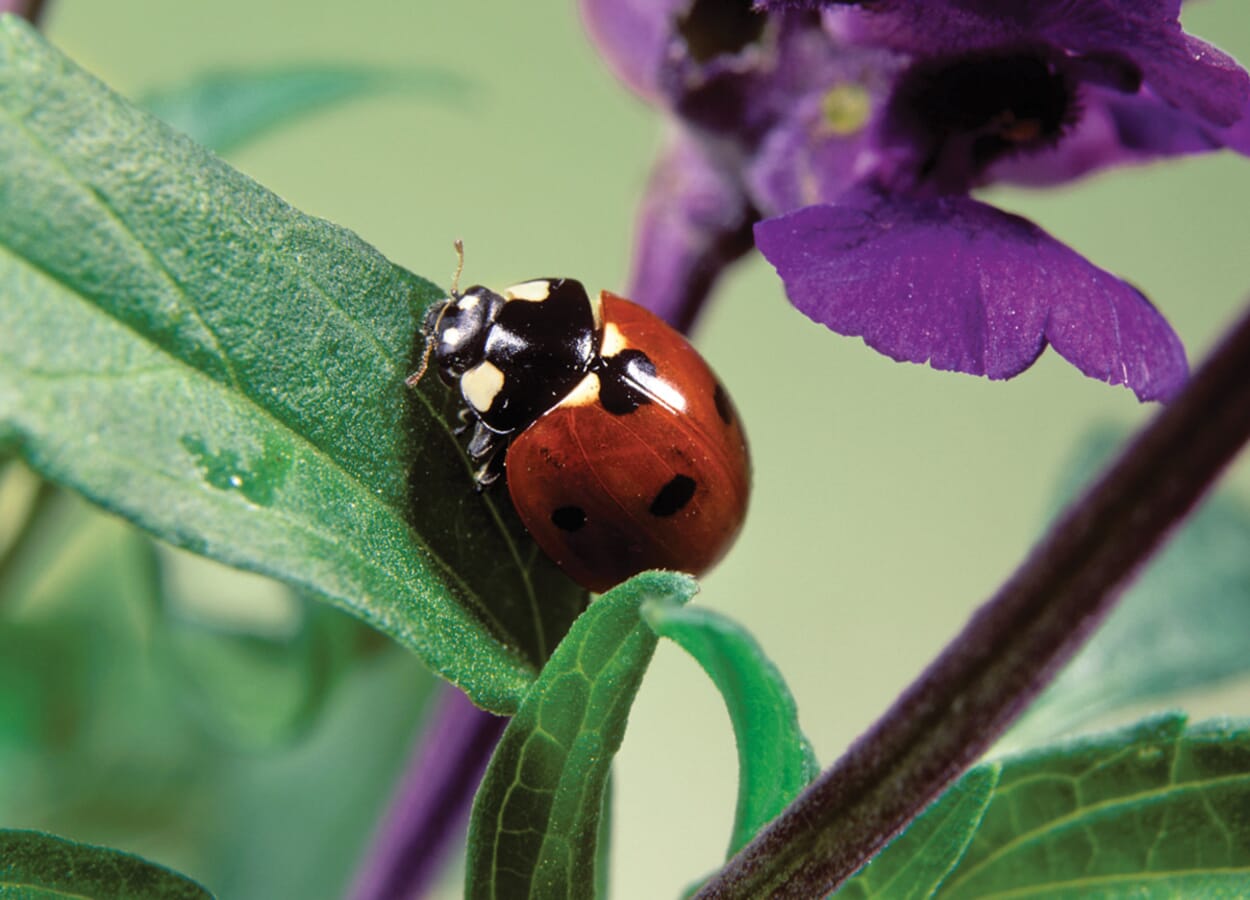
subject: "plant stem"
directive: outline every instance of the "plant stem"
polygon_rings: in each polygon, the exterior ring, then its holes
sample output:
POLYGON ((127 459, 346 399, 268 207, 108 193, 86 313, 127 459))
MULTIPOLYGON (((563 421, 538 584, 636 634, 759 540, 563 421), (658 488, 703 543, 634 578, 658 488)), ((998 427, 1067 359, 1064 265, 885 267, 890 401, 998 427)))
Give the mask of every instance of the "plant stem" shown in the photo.
POLYGON ((421 726, 420 740, 409 762, 399 788, 371 844, 368 856, 358 873, 349 896, 355 900, 392 900, 421 897, 434 881, 456 836, 463 834, 472 799, 507 719, 478 710, 458 689, 445 687, 431 718, 421 726))
POLYGON ((1131 577, 1203 495, 1250 436, 1250 316, 1248 312, 1170 405, 1159 413, 1082 498, 1067 509, 1015 573, 875 725, 702 888, 699 898, 821 897, 849 878, 995 742, 1092 632, 1131 577))

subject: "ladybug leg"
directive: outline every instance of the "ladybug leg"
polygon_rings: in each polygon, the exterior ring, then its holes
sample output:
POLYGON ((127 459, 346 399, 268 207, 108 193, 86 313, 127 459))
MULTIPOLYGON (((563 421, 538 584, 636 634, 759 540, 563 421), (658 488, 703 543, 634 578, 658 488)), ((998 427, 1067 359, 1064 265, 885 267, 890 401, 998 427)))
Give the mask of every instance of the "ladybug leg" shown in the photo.
POLYGON ((504 447, 500 448, 492 454, 475 473, 476 488, 479 493, 485 490, 503 475, 505 468, 505 458, 504 447))
POLYGON ((479 491, 484 489, 499 478, 503 471, 504 451, 512 435, 493 431, 478 420, 466 449, 471 459, 482 464, 473 475, 479 491))
POLYGON ((471 459, 475 461, 481 461, 492 455, 504 446, 507 441, 507 436, 494 431, 478 420, 474 428, 473 434, 467 445, 467 451, 471 459))
POLYGON ((473 411, 469 407, 465 406, 459 409, 457 416, 460 424, 453 428, 452 432, 456 437, 460 437, 467 432, 475 420, 473 411))

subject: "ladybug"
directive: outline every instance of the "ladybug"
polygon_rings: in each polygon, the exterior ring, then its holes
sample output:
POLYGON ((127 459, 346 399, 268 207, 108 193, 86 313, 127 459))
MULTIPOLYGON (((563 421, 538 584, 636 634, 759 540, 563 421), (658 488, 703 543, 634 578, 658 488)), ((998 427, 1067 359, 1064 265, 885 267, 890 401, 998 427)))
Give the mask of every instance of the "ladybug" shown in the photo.
POLYGON ((432 355, 442 382, 461 391, 461 419, 472 432, 467 447, 480 491, 503 475, 515 508, 534 540, 571 578, 591 591, 602 592, 644 569, 667 568, 701 575, 722 557, 739 531, 746 511, 750 481, 748 450, 740 420, 728 395, 700 354, 678 333, 648 310, 606 290, 592 299, 580 282, 569 278, 541 278, 518 283, 498 293, 480 285, 457 291, 459 269, 450 296, 428 308, 423 323, 427 358, 407 383, 414 386, 432 355))

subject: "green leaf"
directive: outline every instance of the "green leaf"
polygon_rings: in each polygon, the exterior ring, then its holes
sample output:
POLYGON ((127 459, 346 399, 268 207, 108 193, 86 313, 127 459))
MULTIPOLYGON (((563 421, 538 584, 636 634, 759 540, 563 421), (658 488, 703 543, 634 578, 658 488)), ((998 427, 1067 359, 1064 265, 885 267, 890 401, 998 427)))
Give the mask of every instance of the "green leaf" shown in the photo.
POLYGON ((426 379, 418 393, 405 389, 421 310, 441 294, 435 286, 392 265, 350 232, 298 212, 197 145, 122 100, 59 55, 19 20, 6 16, 0 26, 0 172, 22 174, 0 183, 0 446, 17 444, 33 468, 176 545, 314 592, 399 640, 485 708, 509 713, 586 599, 530 542, 502 494, 475 493, 468 460, 448 425, 457 403, 437 379, 426 379))
POLYGON ((872 898, 876 900, 919 900, 933 896, 942 882, 963 856, 982 820, 1000 775, 1000 766, 995 762, 974 767, 949 789, 871 862, 843 886, 835 895, 841 900, 872 898))
MULTIPOLYGON (((1103 713, 1250 673, 1250 535, 1250 510, 1231 493, 1218 493, 1205 503, 1174 537, 1129 590, 1095 636, 1070 663, 1007 737, 1012 746, 1023 746, 1068 730, 1103 713)), ((1071 494, 1100 468, 1123 438, 1104 429, 1086 439, 1069 468, 1069 484, 1063 494, 1071 494)))
POLYGON ((473 898, 593 897, 596 865, 596 839, 611 762, 622 741, 629 709, 658 640, 655 634, 640 618, 639 607, 649 598, 670 598, 677 603, 688 599, 698 588, 691 578, 673 573, 646 572, 598 598, 576 622, 556 650, 504 732, 475 800, 470 827, 466 896, 473 898))
MULTIPOLYGON (((0 821, 88 837, 97 842, 135 847, 138 835, 168 833, 158 825, 164 817, 192 804, 184 789, 201 760, 202 735, 180 729, 166 702, 167 686, 154 674, 150 649, 159 588, 153 541, 114 517, 102 514, 68 492, 56 491, 25 553, 0 588, 0 655, 0 706, 14 716, 3 730, 4 759, 0 761, 0 821)), ((173 862, 163 845, 158 856, 173 862)))
POLYGON ((0 821, 123 847, 177 868, 231 899, 341 896, 403 765, 425 700, 438 684, 412 654, 333 609, 318 604, 321 615, 338 619, 356 645, 355 661, 325 699, 325 706, 294 743, 247 753, 206 738, 202 717, 190 717, 177 692, 178 672, 168 669, 169 654, 158 652, 162 627, 152 541, 125 523, 94 508, 75 495, 57 490, 11 578, 0 581, 0 821))
POLYGON ((0 830, 0 898, 6 900, 32 900, 36 898, 90 898, 98 900, 204 900, 212 897, 203 887, 180 875, 135 856, 115 850, 76 843, 40 832, 0 830))
POLYGON ((328 64, 242 71, 206 72, 187 82, 142 97, 139 104, 177 129, 218 152, 226 152, 298 118, 353 99, 393 90, 407 90, 442 96, 460 96, 466 84, 451 73, 433 69, 396 70, 377 67, 328 64))
MULTIPOLYGON (((199 779, 198 789, 213 795, 198 848, 209 857, 201 876, 223 899, 346 898, 351 878, 367 849, 378 821, 403 773, 420 720, 441 685, 419 668, 411 655, 387 646, 381 654, 352 668, 306 736, 278 753, 213 756, 213 771, 199 779)), ((186 829, 194 826, 195 810, 188 810, 174 824, 186 829)))
POLYGON ((1003 761, 1000 781, 972 844, 937 896, 944 898, 980 898, 990 896, 1065 898, 1250 896, 1250 725, 1213 722, 1186 728, 1184 716, 1170 715, 1146 720, 1133 728, 1043 749, 1003 761))
POLYGON ((166 620, 156 637, 156 649, 184 701, 209 731, 238 748, 262 748, 289 742, 303 733, 314 723, 347 661, 350 649, 336 619, 344 614, 321 604, 299 603, 297 631, 285 638, 217 630, 192 623, 166 620))
POLYGON ((733 831, 727 856, 732 856, 775 816, 820 772, 810 744, 798 726, 796 705, 780 673, 749 634, 731 619, 705 608, 687 607, 666 598, 654 598, 643 605, 642 617, 658 635, 674 640, 698 662, 719 689, 728 709, 737 742, 740 775, 738 800, 733 831))

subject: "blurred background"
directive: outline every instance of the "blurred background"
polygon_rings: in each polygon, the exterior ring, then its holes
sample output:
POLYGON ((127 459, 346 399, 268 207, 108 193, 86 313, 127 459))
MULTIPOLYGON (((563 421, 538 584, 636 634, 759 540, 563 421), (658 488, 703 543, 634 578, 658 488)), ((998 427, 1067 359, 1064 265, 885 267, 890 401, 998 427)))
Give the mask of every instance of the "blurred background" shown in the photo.
MULTIPOLYGON (((17 563, 0 569, 0 822, 131 849, 199 878, 222 898, 338 897, 420 721, 431 681, 411 658, 332 611, 305 605, 272 584, 152 546, 120 523, 11 469, 0 483, 0 532, 33 503, 44 510, 17 563)), ((1050 352, 1026 375, 1004 384, 892 362, 809 321, 788 306, 771 268, 755 255, 730 272, 693 337, 732 392, 749 429, 755 466, 753 507, 740 542, 697 599, 745 623, 783 671, 822 763, 827 764, 886 707, 1021 559, 1045 523, 1076 444, 1099 423, 1133 425, 1151 414, 1128 391, 1087 380, 1050 352)), ((454 266, 453 237, 466 243, 466 282, 500 285, 542 275, 574 275, 593 288, 621 289, 628 267, 634 212, 664 123, 611 78, 584 35, 574 5, 307 0, 297 6, 244 0, 182 5, 139 0, 53 0, 44 24, 51 41, 122 94, 139 100, 211 71, 328 64, 441 71, 442 87, 372 94, 301 119, 226 154, 230 162, 301 209, 348 226, 401 265, 445 285, 454 266)), ((994 191, 991 201, 1028 216, 1098 264, 1140 285, 1169 318, 1197 361, 1250 295, 1250 164, 1224 154, 1111 173, 1056 192, 994 191)), ((736 760, 729 723, 711 683, 677 647, 662 644, 636 704, 615 773, 613 896, 671 896, 722 860, 735 804, 736 760)), ((1250 64, 1250 29, 1242 0, 1211 0, 1186 7, 1186 27, 1250 64)), ((1250 714, 1250 692, 1239 686, 1184 703, 1196 714, 1250 714)), ((1246 494, 1250 472, 1243 464, 1225 484, 1246 494)), ((445 895, 459 896, 459 875, 449 874, 445 895)))

